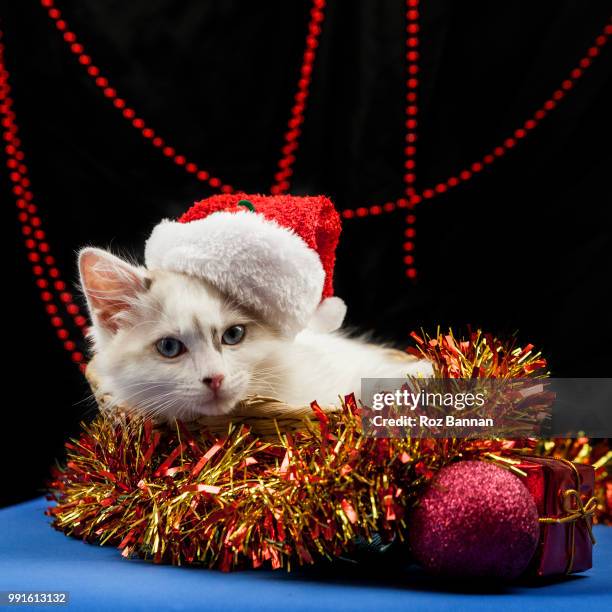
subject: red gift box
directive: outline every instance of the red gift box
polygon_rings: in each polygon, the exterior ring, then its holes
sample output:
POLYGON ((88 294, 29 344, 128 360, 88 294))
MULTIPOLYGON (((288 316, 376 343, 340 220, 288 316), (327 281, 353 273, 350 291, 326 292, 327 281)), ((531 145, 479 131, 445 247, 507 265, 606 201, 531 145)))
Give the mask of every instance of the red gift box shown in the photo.
POLYGON ((593 467, 588 465, 573 463, 567 460, 533 456, 514 456, 511 460, 512 470, 520 476, 534 498, 538 510, 540 525, 540 542, 527 572, 539 576, 548 576, 581 572, 592 568, 592 547, 595 542, 592 532, 592 518, 597 506, 597 500, 593 495, 595 475, 593 467))

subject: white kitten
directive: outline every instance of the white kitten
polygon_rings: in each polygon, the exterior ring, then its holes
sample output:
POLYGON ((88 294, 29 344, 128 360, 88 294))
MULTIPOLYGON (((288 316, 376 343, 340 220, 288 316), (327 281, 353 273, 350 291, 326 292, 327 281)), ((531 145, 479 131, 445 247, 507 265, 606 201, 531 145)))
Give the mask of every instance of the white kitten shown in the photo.
POLYGON ((226 297, 200 279, 176 273, 134 266, 100 249, 86 248, 80 252, 79 265, 82 287, 86 296, 93 324, 91 337, 96 358, 96 371, 103 389, 119 404, 127 405, 150 416, 165 419, 180 418, 188 421, 198 415, 229 414, 239 401, 250 395, 264 395, 295 405, 306 405, 316 399, 322 406, 337 403, 338 396, 354 392, 359 397, 362 377, 404 377, 408 374, 430 376, 432 367, 424 361, 403 362, 383 348, 357 339, 305 330, 291 340, 281 336, 272 321, 263 321, 257 315, 226 297))

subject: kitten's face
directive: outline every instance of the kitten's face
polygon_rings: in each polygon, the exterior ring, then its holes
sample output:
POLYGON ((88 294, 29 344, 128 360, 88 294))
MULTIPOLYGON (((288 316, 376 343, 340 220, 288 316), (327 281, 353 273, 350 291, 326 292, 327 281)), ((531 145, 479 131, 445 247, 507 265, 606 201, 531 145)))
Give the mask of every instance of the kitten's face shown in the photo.
POLYGON ((85 249, 80 256, 81 280, 94 324, 93 335, 96 357, 96 371, 105 390, 112 395, 116 403, 128 406, 144 414, 165 419, 179 418, 187 420, 203 415, 228 414, 246 395, 274 390, 261 388, 262 380, 258 373, 264 368, 269 355, 278 348, 280 341, 274 329, 227 299, 202 281, 185 275, 162 271, 149 271, 132 266, 99 249, 85 249))

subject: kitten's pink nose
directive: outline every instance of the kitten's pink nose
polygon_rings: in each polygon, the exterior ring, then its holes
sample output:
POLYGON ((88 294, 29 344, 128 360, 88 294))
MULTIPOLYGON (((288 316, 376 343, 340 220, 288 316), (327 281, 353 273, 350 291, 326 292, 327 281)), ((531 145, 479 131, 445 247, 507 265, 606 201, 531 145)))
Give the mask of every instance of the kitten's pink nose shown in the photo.
POLYGON ((224 379, 224 374, 215 374, 215 375, 203 379, 203 383, 206 385, 216 394, 220 388, 224 379))

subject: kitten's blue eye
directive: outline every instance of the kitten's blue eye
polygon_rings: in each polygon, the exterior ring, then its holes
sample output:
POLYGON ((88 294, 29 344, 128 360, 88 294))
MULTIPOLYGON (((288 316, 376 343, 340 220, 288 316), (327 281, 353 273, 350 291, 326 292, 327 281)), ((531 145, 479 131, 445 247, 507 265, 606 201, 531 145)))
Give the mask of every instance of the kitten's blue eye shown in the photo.
POLYGON ((185 345, 178 339, 171 337, 164 337, 157 341, 155 346, 158 352, 163 356, 167 358, 173 358, 177 357, 186 351, 185 345))
POLYGON ((230 345, 236 345, 242 341, 245 335, 246 330, 243 325, 234 325, 225 331, 222 336, 222 340, 223 344, 230 345))

